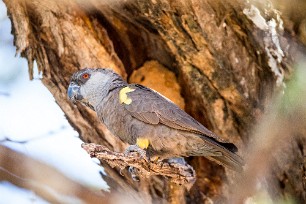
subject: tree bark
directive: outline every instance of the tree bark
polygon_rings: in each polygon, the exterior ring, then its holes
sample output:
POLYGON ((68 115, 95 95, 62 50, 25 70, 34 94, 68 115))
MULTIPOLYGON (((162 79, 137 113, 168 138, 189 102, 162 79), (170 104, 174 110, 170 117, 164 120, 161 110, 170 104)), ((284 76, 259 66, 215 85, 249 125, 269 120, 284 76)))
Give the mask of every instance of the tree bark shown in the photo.
MULTIPOLYGON (((291 44, 292 37, 284 38, 286 33, 282 28, 282 20, 278 11, 271 7, 260 13, 260 7, 241 0, 226 1, 190 0, 150 0, 106 1, 92 0, 88 1, 4 0, 11 20, 17 52, 28 59, 30 79, 33 79, 33 62, 37 63, 39 71, 43 74, 42 82, 49 90, 73 127, 79 132, 82 140, 102 145, 114 151, 123 151, 126 146, 108 131, 97 118, 94 112, 80 105, 75 106, 67 100, 66 91, 71 76, 75 71, 87 67, 110 67, 131 82, 143 83, 160 77, 155 74, 143 74, 143 77, 133 77, 140 69, 149 70, 162 66, 158 74, 172 72, 172 78, 164 81, 159 92, 163 93, 170 89, 176 93, 167 97, 186 107, 185 110, 208 128, 239 147, 241 156, 246 145, 252 138, 254 127, 260 120, 273 94, 282 89, 292 70, 292 52, 296 47, 291 44), (156 65, 147 66, 153 60, 156 65)), ((110 176, 106 179, 111 187, 119 192, 123 190, 132 195, 148 202, 194 203, 223 202, 232 193, 229 187, 239 175, 231 172, 205 158, 188 158, 188 162, 196 169, 197 178, 196 182, 190 191, 170 183, 164 179, 156 176, 136 182, 132 181, 126 171, 122 177, 117 169, 112 169, 104 162, 105 171, 110 176)), ((292 155, 296 160, 288 163, 286 168, 280 164, 277 172, 272 173, 278 183, 276 190, 280 197, 288 194, 300 201, 305 201, 305 187, 291 188, 286 187, 305 177, 305 170, 290 172, 288 168, 299 169, 298 163, 303 164, 303 152, 295 146, 305 146, 305 140, 293 140, 292 155)), ((155 89, 155 84, 151 82, 151 88, 155 89)))

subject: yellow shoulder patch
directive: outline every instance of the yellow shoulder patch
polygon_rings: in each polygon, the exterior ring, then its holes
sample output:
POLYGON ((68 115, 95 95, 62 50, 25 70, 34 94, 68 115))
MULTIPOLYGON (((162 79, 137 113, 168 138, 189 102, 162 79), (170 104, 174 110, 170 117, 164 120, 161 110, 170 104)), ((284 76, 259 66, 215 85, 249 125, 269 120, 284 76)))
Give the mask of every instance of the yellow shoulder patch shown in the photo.
POLYGON ((119 100, 121 104, 123 103, 128 105, 132 103, 132 99, 127 96, 127 93, 132 92, 136 89, 132 89, 128 87, 126 87, 122 88, 119 92, 119 100))
POLYGON ((136 144, 142 149, 147 149, 149 145, 149 140, 145 138, 137 138, 136 144))

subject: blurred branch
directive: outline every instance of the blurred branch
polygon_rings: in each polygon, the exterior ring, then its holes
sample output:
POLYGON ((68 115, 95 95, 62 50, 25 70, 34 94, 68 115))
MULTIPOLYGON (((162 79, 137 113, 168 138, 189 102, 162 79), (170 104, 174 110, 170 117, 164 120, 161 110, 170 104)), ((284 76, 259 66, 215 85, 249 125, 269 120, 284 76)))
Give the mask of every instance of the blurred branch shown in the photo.
POLYGON ((46 200, 52 203, 76 203, 81 201, 85 203, 109 203, 108 198, 104 197, 102 191, 95 192, 88 189, 84 186, 68 178, 53 168, 47 165, 37 161, 22 154, 14 151, 4 146, 0 146, 0 180, 5 180, 23 188, 29 189, 33 191, 41 197, 46 200))
POLYGON ((162 175, 168 177, 174 183, 182 185, 183 184, 187 184, 185 185, 192 184, 195 180, 195 172, 191 166, 187 164, 178 163, 178 162, 173 163, 169 163, 160 161, 153 161, 147 162, 145 158, 138 156, 138 154, 133 152, 127 155, 123 153, 114 152, 103 146, 92 143, 88 144, 89 143, 83 143, 82 146, 90 155, 91 157, 95 157, 102 161, 106 161, 110 166, 114 167, 118 167, 121 169, 128 167, 136 167, 139 171, 139 175, 145 177, 156 175, 162 175))
POLYGON ((10 93, 6 92, 1 92, 0 90, 0 96, 7 97, 11 96, 10 95, 10 93))
POLYGON ((56 134, 61 132, 62 131, 68 127, 64 126, 60 126, 58 129, 49 131, 49 132, 42 134, 32 138, 30 138, 23 140, 16 140, 12 139, 9 137, 8 136, 4 136, 3 139, 0 139, 0 143, 9 142, 21 144, 25 144, 33 141, 41 139, 45 139, 45 138, 56 134))
MULTIPOLYGON (((271 175, 274 175, 281 180, 277 182, 285 182, 290 183, 296 193, 299 197, 292 198, 287 189, 287 194, 284 198, 294 199, 299 203, 306 199, 306 165, 305 161, 306 145, 306 102, 306 73, 305 69, 306 63, 301 63, 298 67, 291 81, 287 85, 289 86, 285 89, 285 93, 278 97, 270 105, 268 113, 262 119, 253 137, 254 139, 249 147, 247 159, 246 169, 239 183, 233 192, 240 192, 233 195, 233 200, 229 203, 243 203, 249 198, 256 197, 260 191, 269 191, 270 195, 276 195, 284 192, 271 192, 274 185, 280 184, 271 182, 271 175), (294 179, 286 178, 288 174, 294 179)), ((275 197, 271 199, 277 199, 275 197)))

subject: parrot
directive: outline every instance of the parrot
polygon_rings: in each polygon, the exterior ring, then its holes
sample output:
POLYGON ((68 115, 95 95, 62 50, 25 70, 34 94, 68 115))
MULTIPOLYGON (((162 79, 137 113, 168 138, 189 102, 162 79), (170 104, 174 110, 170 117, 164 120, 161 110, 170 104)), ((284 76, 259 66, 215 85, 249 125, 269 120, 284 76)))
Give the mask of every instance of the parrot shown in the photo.
POLYGON ((167 159, 177 157, 202 156, 221 165, 233 170, 241 172, 243 169, 243 159, 237 154, 238 148, 232 143, 227 142, 219 136, 208 129, 203 125, 168 99, 159 93, 149 88, 139 84, 129 84, 119 75, 109 68, 83 68, 73 74, 67 91, 68 99, 74 103, 79 102, 95 111, 99 119, 110 131, 114 135, 118 137, 124 142, 146 151, 146 154, 151 158, 167 159))

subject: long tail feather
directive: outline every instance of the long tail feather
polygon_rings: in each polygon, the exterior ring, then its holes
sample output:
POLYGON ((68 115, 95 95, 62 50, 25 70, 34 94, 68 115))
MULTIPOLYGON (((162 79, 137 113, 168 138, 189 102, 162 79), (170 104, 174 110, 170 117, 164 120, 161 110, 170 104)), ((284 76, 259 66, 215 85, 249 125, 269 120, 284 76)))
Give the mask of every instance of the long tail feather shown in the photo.
POLYGON ((202 137, 203 141, 210 146, 214 147, 209 151, 209 155, 207 151, 197 152, 202 156, 206 156, 207 158, 212 160, 216 162, 221 165, 225 165, 224 166, 236 171, 241 172, 243 169, 244 162, 242 158, 238 155, 236 154, 237 150, 236 146, 234 144, 230 143, 222 143, 208 137, 202 137))
POLYGON ((221 165, 222 165, 236 171, 241 172, 243 171, 243 167, 244 163, 241 157, 236 154, 235 154, 231 152, 227 152, 223 151, 222 154, 222 156, 209 156, 208 159, 210 159, 221 165))

